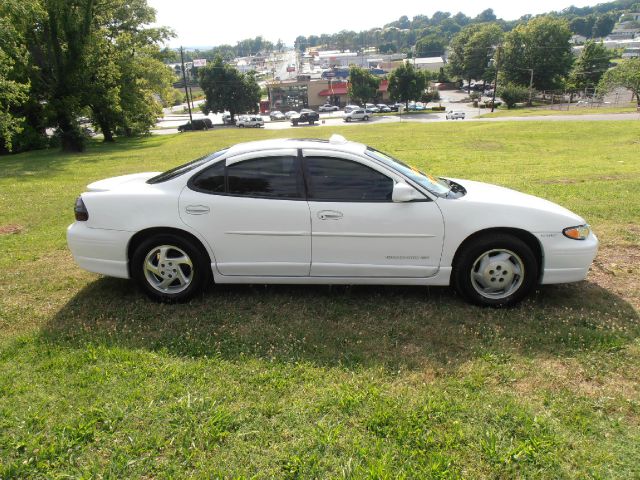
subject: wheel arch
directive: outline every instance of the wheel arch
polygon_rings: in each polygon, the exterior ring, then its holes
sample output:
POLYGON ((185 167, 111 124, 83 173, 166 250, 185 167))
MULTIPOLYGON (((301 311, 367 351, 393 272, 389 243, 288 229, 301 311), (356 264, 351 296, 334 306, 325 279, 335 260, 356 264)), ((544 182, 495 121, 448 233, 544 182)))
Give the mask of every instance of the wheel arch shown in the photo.
POLYGON ((155 235, 166 234, 172 234, 184 237, 193 242, 207 258, 210 265, 212 261, 211 255, 200 239, 191 233, 181 229, 170 227, 152 227, 140 231, 133 235, 128 244, 127 249, 127 259, 129 274, 131 277, 131 260, 135 251, 142 242, 155 235))
POLYGON ((511 235, 522 241, 530 247, 536 259, 538 266, 538 284, 543 276, 544 251, 540 242, 532 233, 522 229, 507 227, 494 227, 477 231, 467 237, 458 247, 454 255, 452 265, 454 271, 461 254, 467 246, 479 238, 485 236, 490 236, 494 234, 504 234, 511 235))

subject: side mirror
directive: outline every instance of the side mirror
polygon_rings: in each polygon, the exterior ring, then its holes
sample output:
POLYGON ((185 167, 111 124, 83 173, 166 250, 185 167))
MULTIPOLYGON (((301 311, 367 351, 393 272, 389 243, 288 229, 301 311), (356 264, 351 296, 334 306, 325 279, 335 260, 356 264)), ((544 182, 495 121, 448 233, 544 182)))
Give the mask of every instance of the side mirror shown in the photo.
POLYGON ((424 200, 425 198, 422 194, 407 184, 402 182, 397 182, 394 186, 392 194, 392 202, 408 202, 414 200, 424 200))

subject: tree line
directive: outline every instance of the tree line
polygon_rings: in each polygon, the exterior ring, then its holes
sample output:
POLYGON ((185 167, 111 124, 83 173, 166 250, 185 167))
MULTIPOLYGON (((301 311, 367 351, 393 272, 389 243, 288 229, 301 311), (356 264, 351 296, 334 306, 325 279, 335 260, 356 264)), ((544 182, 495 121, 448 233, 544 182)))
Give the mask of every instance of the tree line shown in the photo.
MULTIPOLYGON (((573 56, 570 40, 572 34, 567 20, 554 16, 538 16, 505 32, 497 22, 468 24, 451 39, 445 75, 461 82, 466 81, 470 92, 472 80, 491 85, 498 75, 498 94, 510 109, 518 102, 530 100, 534 91, 564 91, 573 94, 587 90, 590 94, 595 90, 602 93, 619 86, 630 89, 637 96, 640 89, 640 59, 622 60, 616 68, 611 68, 612 52, 604 47, 602 43, 591 40, 584 45, 578 57, 573 56)), ((443 81, 442 74, 417 70, 409 60, 389 74, 389 92, 394 101, 427 100, 428 94, 425 90, 431 80, 443 81)), ((380 80, 368 71, 357 67, 352 67, 350 71, 350 88, 349 93, 353 100, 363 103, 376 100, 380 80)))
MULTIPOLYGON (((403 53, 409 56, 427 57, 443 55, 453 37, 471 24, 495 23, 505 32, 511 31, 519 25, 525 24, 534 18, 530 15, 525 15, 516 20, 509 21, 497 18, 492 9, 488 8, 475 17, 470 17, 461 12, 454 14, 438 10, 430 17, 426 15, 417 15, 410 19, 404 16, 379 28, 375 28, 359 32, 344 30, 334 34, 325 34, 304 36, 300 35, 295 40, 295 48, 301 51, 309 47, 321 46, 332 49, 358 51, 371 47, 377 48, 381 53, 403 53)), ((612 2, 599 4, 593 7, 569 7, 561 11, 552 12, 546 16, 567 20, 569 29, 573 34, 579 34, 589 38, 598 38, 607 36, 613 29, 616 22, 622 13, 633 11, 640 11, 640 3, 635 0, 617 0, 612 2)))
POLYGON ((80 120, 84 117, 103 133, 105 141, 113 141, 115 135, 132 136, 148 132, 160 114, 163 103, 170 98, 173 74, 166 68, 160 45, 174 34, 169 28, 149 27, 155 20, 155 11, 142 0, 4 0, 0 5, 0 149, 17 151, 40 148, 57 143, 66 151, 82 151, 85 146, 86 134, 80 120), (52 129, 56 132, 53 136, 48 134, 52 129))

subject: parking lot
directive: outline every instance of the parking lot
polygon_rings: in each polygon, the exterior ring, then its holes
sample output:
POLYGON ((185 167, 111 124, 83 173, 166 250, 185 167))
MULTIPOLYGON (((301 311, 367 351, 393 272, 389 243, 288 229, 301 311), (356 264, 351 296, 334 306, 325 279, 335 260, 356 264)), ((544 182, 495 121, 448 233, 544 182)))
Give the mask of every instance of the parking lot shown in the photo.
MULTIPOLYGON (((405 122, 409 121, 422 123, 446 121, 444 112, 433 113, 419 112, 408 112, 401 115, 397 114, 376 114, 366 122, 353 122, 347 123, 342 120, 343 110, 335 112, 320 113, 320 121, 314 125, 302 124, 294 127, 289 120, 271 121, 268 115, 263 115, 265 123, 264 128, 271 130, 279 130, 291 128, 311 128, 318 125, 331 126, 405 122)), ((470 103, 460 101, 467 97, 466 92, 458 91, 442 91, 440 102, 431 102, 429 106, 443 105, 447 111, 451 109, 464 112, 466 119, 473 119, 486 112, 485 109, 473 108, 470 103)), ((153 134, 165 134, 178 133, 177 127, 189 121, 189 115, 178 111, 182 108, 174 108, 165 112, 165 117, 159 120, 153 134)), ((211 113, 207 117, 211 119, 215 127, 223 127, 222 114, 215 114, 211 113)), ((198 108, 200 102, 196 102, 195 109, 191 112, 194 119, 206 117, 198 108)), ((237 127, 224 127, 228 129, 237 127)))

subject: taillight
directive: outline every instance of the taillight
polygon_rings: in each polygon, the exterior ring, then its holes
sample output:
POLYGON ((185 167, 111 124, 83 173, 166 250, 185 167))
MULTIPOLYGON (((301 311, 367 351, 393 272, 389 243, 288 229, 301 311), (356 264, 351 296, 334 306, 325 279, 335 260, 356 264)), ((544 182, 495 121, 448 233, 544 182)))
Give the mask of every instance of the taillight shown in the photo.
POLYGON ((74 208, 75 217, 76 221, 88 221, 89 215, 81 196, 79 196, 76 200, 74 208))

